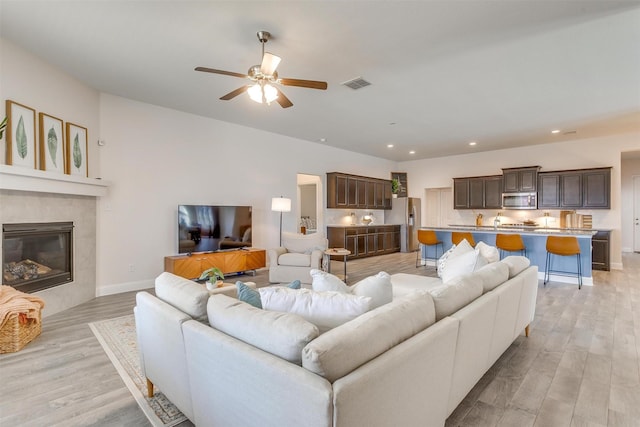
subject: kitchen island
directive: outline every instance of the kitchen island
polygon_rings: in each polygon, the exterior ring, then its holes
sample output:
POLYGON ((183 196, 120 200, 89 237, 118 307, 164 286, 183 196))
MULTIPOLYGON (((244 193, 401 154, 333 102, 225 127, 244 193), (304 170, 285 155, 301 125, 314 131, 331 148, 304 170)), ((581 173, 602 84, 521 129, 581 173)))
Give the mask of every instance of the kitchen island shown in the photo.
MULTIPOLYGON (((550 228, 531 226, 501 226, 495 227, 487 226, 451 225, 446 227, 422 227, 422 229, 434 230, 443 244, 445 252, 452 246, 451 233, 455 231, 471 232, 477 244, 480 240, 491 246, 496 246, 496 234, 520 234, 526 247, 526 253, 532 265, 537 265, 539 270, 538 277, 543 280, 546 262, 546 238, 551 235, 566 236, 576 236, 581 252, 581 266, 584 285, 592 285, 592 238, 598 230, 586 229, 550 228)), ((576 264, 575 257, 567 257, 553 256, 553 270, 576 272, 576 264)), ((551 274, 550 280, 553 281, 577 284, 577 278, 551 274)), ((504 256, 513 255, 519 255, 519 253, 504 252, 504 256)), ((423 246, 422 256, 423 260, 426 254, 423 246)), ((432 257, 433 249, 429 253, 432 257)))

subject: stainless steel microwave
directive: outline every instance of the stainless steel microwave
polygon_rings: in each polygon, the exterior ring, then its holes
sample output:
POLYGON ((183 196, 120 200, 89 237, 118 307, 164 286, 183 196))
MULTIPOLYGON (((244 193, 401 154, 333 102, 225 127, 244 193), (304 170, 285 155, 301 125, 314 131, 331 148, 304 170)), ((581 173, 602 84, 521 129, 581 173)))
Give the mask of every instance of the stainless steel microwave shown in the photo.
POLYGON ((502 193, 502 209, 537 209, 537 193, 533 192, 528 193, 502 193))

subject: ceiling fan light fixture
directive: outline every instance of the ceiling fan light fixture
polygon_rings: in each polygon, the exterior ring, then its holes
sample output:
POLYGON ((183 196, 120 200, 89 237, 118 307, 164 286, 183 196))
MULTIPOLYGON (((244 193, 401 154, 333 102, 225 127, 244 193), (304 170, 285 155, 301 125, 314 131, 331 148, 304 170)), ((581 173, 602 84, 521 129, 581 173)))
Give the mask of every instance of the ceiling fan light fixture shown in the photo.
POLYGON ((250 87, 247 91, 250 98, 254 101, 258 103, 265 103, 269 104, 278 98, 278 90, 273 86, 267 83, 265 84, 256 83, 250 87))

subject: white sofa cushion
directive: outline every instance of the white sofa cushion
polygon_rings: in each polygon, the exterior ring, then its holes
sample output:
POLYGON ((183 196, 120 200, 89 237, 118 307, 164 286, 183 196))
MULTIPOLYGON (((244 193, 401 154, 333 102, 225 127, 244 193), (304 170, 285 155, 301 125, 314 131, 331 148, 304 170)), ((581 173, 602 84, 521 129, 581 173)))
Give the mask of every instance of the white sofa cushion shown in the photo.
POLYGON ((458 255, 454 251, 446 262, 446 266, 441 276, 443 283, 447 283, 461 275, 473 272, 487 264, 487 262, 480 254, 479 250, 470 249, 472 250, 458 255))
POLYGON ((278 257, 278 265, 292 266, 307 267, 311 267, 311 256, 303 253, 298 253, 288 252, 283 254, 278 257))
POLYGON ((286 248, 288 252, 292 252, 301 253, 309 255, 315 250, 323 250, 327 249, 327 240, 322 233, 315 233, 306 235, 287 232, 282 232, 282 246, 286 248))
POLYGON ((333 382, 367 362, 428 327, 435 322, 435 310, 433 300, 426 292, 417 291, 371 311, 322 335, 308 344, 302 351, 302 366, 310 371, 325 377, 328 381, 333 382))
POLYGON ((341 280, 336 276, 330 273, 317 269, 313 269, 309 272, 312 278, 312 286, 313 290, 320 292, 327 291, 333 291, 345 293, 349 293, 349 287, 341 280))
POLYGON ((350 287, 349 289, 352 294, 360 296, 371 297, 371 307, 372 309, 391 302, 393 298, 393 290, 390 275, 385 272, 380 272, 373 276, 370 276, 358 282, 350 287))
POLYGON ((480 240, 476 245, 476 249, 480 251, 480 255, 485 258, 488 263, 492 263, 496 262, 500 260, 500 255, 499 251, 495 246, 491 246, 480 240))
POLYGON ((414 274, 400 273, 396 273, 391 276, 391 280, 393 289, 393 294, 394 298, 402 296, 417 290, 423 290, 423 291, 441 286, 443 284, 441 279, 434 277, 422 276, 414 274))
POLYGON ((530 263, 529 259, 523 256, 507 256, 501 261, 507 265, 509 269, 509 280, 524 270, 529 267, 530 263))
POLYGON ((318 328, 298 315, 293 314, 259 309, 241 301, 224 295, 215 295, 208 299, 207 310, 209 322, 212 327, 240 340, 293 363, 301 365, 301 351, 308 343, 319 335, 318 328))
POLYGON ((293 313, 298 315, 317 326, 320 332, 323 333, 355 318, 370 310, 372 299, 368 297, 330 291, 324 292, 318 292, 308 289, 302 289, 296 290, 277 286, 272 287, 264 287, 259 289, 260 297, 264 309, 275 311, 293 313))
POLYGON ((168 272, 163 272, 155 279, 155 294, 160 299, 192 317, 194 319, 203 322, 207 322, 207 301, 209 298, 209 294, 205 287, 195 282, 181 277, 168 272))
POLYGON ((499 262, 495 262, 486 265, 474 272, 474 276, 478 277, 482 280, 483 292, 484 293, 491 291, 501 284, 507 281, 509 277, 509 269, 506 263, 499 262))
POLYGON ((482 295, 483 289, 483 284, 481 278, 472 273, 459 276, 446 283, 439 287, 428 290, 433 298, 436 312, 436 321, 452 314, 482 295))

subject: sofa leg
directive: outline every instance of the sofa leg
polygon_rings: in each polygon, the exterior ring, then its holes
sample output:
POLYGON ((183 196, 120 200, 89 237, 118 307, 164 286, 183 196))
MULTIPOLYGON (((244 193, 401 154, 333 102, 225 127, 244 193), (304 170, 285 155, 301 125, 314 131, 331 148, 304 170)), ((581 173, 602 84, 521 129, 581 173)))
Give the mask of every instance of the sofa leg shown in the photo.
POLYGON ((146 382, 147 380, 147 385, 148 397, 151 398, 153 397, 154 393, 154 385, 147 377, 146 382))
POLYGON ((529 337, 530 325, 527 325, 525 328, 525 336, 528 337, 529 337))

